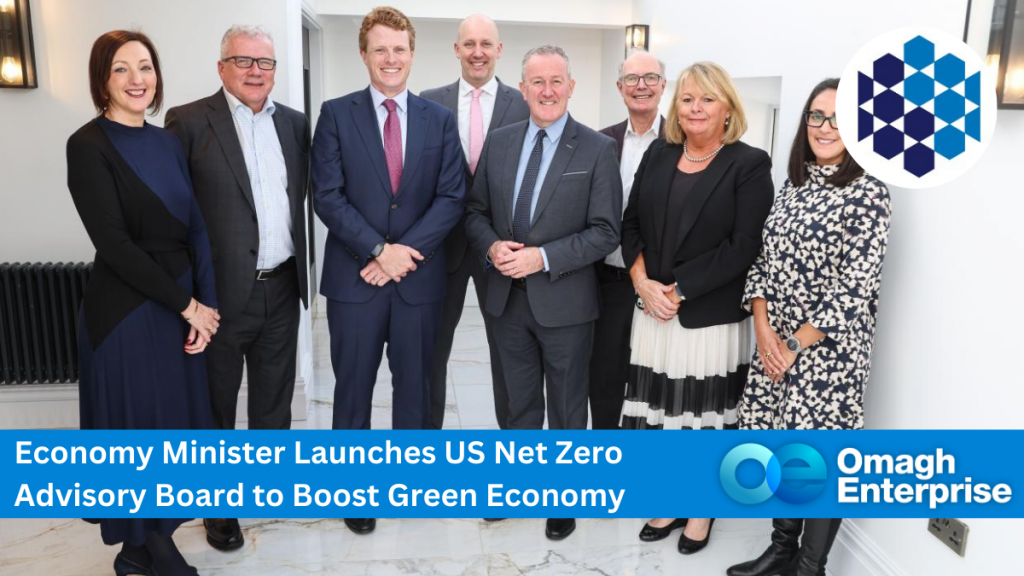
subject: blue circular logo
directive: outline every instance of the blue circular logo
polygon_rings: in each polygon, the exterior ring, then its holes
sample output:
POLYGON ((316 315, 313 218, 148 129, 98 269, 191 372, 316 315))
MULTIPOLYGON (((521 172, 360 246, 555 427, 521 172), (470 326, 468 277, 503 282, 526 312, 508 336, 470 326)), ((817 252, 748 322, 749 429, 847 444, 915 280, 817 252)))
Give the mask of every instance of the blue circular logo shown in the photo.
POLYGON ((824 459, 819 452, 807 445, 796 443, 785 445, 774 453, 760 444, 747 443, 736 447, 726 454, 720 469, 720 481, 726 493, 737 502, 750 505, 765 502, 774 495, 785 502, 792 504, 803 504, 816 498, 824 489, 827 471, 824 459), (753 460, 764 466, 765 478, 761 484, 753 488, 747 488, 739 484, 736 478, 736 471, 740 464, 747 460, 753 460), (788 466, 793 462, 803 462, 807 466, 788 466))

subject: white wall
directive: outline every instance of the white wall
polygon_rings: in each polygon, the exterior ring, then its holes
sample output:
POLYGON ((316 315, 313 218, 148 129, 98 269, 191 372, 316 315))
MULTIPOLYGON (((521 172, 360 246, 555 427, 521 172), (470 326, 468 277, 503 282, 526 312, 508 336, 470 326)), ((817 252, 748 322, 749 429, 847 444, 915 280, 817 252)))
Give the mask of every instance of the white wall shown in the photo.
MULTIPOLYGON (((500 37, 503 44, 503 57, 498 61, 496 76, 506 84, 517 89, 521 76, 522 56, 530 49, 545 43, 558 44, 565 49, 570 59, 573 77, 577 83, 568 111, 580 122, 596 129, 600 128, 601 87, 610 82, 614 90, 614 68, 606 79, 602 67, 602 31, 598 29, 513 24, 499 22, 500 37)), ((362 16, 325 16, 321 14, 317 19, 322 28, 324 64, 324 97, 329 100, 368 87, 367 71, 358 53, 358 32, 362 16)), ((413 20, 416 31, 416 49, 408 87, 415 93, 454 82, 462 73, 453 48, 457 33, 458 21, 413 20)), ((317 262, 320 267, 323 261, 323 248, 327 235, 326 228, 317 220, 317 262)))
MULTIPOLYGON (((1024 248, 1019 219, 1024 210, 1019 178, 1013 173, 1024 147, 1024 111, 1001 111, 993 140, 984 158, 968 173, 948 185, 921 191, 893 189, 893 220, 884 274, 872 375, 867 394, 867 423, 870 428, 1021 428, 1024 424, 1024 380, 1013 359, 1019 358, 1020 327, 1024 316, 1020 304, 1018 263, 1024 248)), ((750 2, 731 0, 716 3, 713 13, 695 12, 693 4, 667 0, 635 0, 633 21, 652 24, 652 50, 676 71, 691 61, 707 59, 720 63, 735 77, 782 76, 779 147, 774 169, 777 182, 784 178, 786 158, 807 93, 823 77, 840 76, 847 62, 862 45, 879 34, 905 26, 931 27, 961 37, 966 13, 966 0, 911 1, 865 0, 855 3, 828 3, 805 0, 750 2)), ((967 519, 971 529, 967 557, 960 559, 927 533, 925 520, 853 520, 857 527, 908 575, 950 576, 1007 573, 1007 560, 1024 538, 1024 520, 967 519)), ((829 567, 836 576, 850 575, 858 560, 840 551, 829 567)))
MULTIPOLYGON (((622 29, 630 23, 633 0, 517 0, 513 2, 482 2, 478 0, 448 0, 441 2, 397 2, 392 4, 400 9, 418 25, 424 19, 441 19, 460 20, 475 12, 484 12, 497 21, 547 25, 556 24, 598 27, 614 27, 622 29)), ((314 0, 315 10, 322 15, 347 15, 361 17, 382 3, 377 0, 314 0)))

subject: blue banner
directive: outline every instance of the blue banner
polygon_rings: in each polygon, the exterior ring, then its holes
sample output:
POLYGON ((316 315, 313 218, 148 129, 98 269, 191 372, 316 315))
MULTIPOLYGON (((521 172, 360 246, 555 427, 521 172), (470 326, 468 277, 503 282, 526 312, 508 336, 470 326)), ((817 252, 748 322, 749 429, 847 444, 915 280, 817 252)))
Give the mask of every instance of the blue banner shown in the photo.
POLYGON ((878 518, 957 517, 990 518, 1024 517, 1024 506, 1014 493, 1024 485, 1024 462, 1015 447, 1024 445, 1023 431, 255 431, 0 431, 0 518, 230 517, 523 518, 572 517, 813 517, 878 518))

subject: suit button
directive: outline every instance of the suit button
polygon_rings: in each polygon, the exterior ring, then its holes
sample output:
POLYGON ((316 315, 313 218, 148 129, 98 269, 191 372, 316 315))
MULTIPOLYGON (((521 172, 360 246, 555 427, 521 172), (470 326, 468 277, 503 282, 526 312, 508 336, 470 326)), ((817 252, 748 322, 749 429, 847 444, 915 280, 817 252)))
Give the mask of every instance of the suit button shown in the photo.
POLYGON ((390 241, 390 235, 388 234, 385 235, 385 240, 388 241, 390 241))
POLYGON ((249 251, 250 255, 255 256, 257 253, 255 249, 250 249, 249 251))
POLYGON ((393 210, 398 208, 398 205, 396 204, 392 204, 391 207, 392 211, 393 210))

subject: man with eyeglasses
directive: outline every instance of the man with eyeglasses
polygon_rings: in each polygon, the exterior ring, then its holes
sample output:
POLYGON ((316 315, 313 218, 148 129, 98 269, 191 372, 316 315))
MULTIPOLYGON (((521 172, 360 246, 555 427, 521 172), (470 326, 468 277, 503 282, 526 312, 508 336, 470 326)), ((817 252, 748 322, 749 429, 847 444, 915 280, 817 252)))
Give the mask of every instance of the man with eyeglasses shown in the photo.
MULTIPOLYGON (((167 111, 165 126, 179 137, 184 147, 195 193, 210 236, 221 320, 216 343, 207 347, 206 358, 213 422, 220 429, 233 429, 244 365, 247 375, 248 429, 290 429, 300 311, 298 304, 307 305, 306 240, 303 209, 307 188, 310 129, 305 115, 270 99, 277 65, 272 37, 260 26, 232 26, 223 36, 218 70, 224 88, 206 98, 167 111)), ((207 540, 216 550, 235 550, 244 544, 237 519, 206 519, 207 540)))
MULTIPOLYGON (((628 268, 624 263, 620 246, 596 266, 600 289, 601 314, 596 323, 593 354, 591 360, 589 394, 593 429, 617 429, 624 396, 624 389, 629 371, 631 322, 636 299, 628 268)), ((633 49, 621 64, 616 84, 628 111, 628 119, 599 131, 616 140, 623 194, 623 211, 627 204, 635 173, 647 148, 658 138, 664 136, 664 118, 660 116, 658 108, 666 86, 664 64, 643 49, 633 49)))

